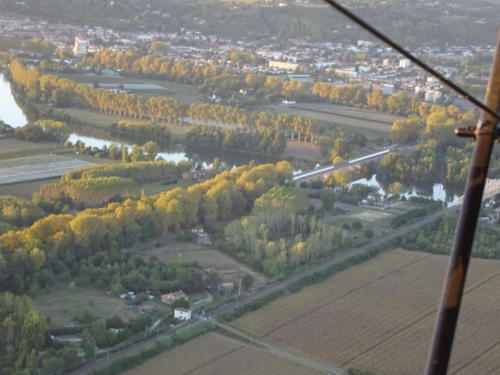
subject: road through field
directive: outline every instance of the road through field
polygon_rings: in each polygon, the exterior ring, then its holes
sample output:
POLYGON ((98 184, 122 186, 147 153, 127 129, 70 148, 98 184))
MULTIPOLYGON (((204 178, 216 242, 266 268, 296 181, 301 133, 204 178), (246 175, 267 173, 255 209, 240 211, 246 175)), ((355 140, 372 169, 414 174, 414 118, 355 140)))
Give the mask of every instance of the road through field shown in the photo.
MULTIPOLYGON (((279 282, 269 284, 254 293, 247 293, 242 295, 239 301, 226 304, 209 314, 209 317, 216 319, 224 314, 233 312, 239 306, 266 296, 308 275, 344 261, 355 256, 362 254, 372 247, 379 246, 393 239, 410 232, 434 221, 444 214, 455 210, 460 206, 456 206, 441 210, 414 223, 400 228, 384 236, 374 240, 369 244, 365 246, 351 249, 329 260, 292 275, 288 278, 279 282)), ((93 361, 71 373, 73 375, 82 375, 87 374, 91 371, 100 369, 121 358, 138 352, 154 345, 158 338, 154 337, 135 344, 127 348, 112 354, 109 358, 103 358, 93 361)), ((161 337, 171 334, 175 330, 170 330, 158 336, 161 337)))

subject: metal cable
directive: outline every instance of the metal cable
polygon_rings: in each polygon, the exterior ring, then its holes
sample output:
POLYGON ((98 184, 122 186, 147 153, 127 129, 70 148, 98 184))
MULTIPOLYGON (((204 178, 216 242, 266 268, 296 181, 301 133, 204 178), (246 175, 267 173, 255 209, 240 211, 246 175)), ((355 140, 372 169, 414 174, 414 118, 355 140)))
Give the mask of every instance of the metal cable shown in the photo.
POLYGON ((362 19, 334 0, 323 0, 327 3, 343 14, 364 29, 377 38, 382 41, 401 54, 428 73, 436 78, 441 82, 457 93, 472 104, 493 116, 498 120, 500 120, 500 115, 491 109, 465 90, 446 78, 437 71, 400 46, 395 42, 362 19))

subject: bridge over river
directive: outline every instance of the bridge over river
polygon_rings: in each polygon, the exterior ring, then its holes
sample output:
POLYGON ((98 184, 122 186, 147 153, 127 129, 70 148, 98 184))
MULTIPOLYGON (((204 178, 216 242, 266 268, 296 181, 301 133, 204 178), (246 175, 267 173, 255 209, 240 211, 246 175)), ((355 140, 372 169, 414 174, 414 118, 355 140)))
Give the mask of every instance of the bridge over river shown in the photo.
POLYGON ((294 182, 310 181, 324 178, 330 175, 335 171, 345 169, 357 165, 361 165, 379 159, 392 152, 410 152, 415 146, 407 146, 393 145, 381 151, 343 161, 338 163, 316 169, 306 172, 298 174, 293 177, 294 182))

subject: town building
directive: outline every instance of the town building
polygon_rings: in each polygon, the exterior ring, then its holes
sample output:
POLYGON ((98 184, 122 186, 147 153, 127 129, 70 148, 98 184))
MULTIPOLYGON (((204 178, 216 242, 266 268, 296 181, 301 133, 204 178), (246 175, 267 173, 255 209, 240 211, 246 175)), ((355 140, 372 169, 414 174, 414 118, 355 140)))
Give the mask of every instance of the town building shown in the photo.
POLYGON ((174 311, 174 318, 180 320, 187 321, 191 319, 192 318, 192 314, 191 310, 186 309, 182 308, 176 308, 174 311))
POLYGON ((338 68, 334 70, 335 74, 342 77, 347 78, 353 79, 358 78, 358 73, 354 67, 351 67, 347 68, 338 68))
POLYGON ((299 64, 291 62, 277 61, 269 61, 268 63, 270 68, 283 70, 290 71, 295 71, 299 68, 299 64))
POLYGON ((408 59, 401 59, 399 62, 399 67, 403 69, 407 69, 411 67, 411 61, 408 59))
POLYGON ((80 35, 79 35, 75 37, 75 38, 73 50, 73 54, 76 56, 84 56, 87 54, 89 46, 89 42, 87 39, 80 35))

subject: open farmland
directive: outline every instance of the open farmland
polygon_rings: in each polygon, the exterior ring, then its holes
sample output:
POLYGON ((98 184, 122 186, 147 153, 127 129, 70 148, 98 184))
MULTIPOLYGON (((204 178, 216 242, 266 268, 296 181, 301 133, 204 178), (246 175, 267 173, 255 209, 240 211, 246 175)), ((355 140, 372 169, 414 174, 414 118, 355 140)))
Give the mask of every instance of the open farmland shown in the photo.
MULTIPOLYGON (((418 252, 394 251, 379 256, 361 265, 338 274, 324 282, 308 287, 297 293, 274 302, 233 322, 237 327, 275 343, 305 354, 315 359, 343 368, 360 368, 388 375, 411 375, 423 373, 435 322, 435 314, 448 257, 418 252)), ((473 259, 471 266, 455 349, 450 374, 496 373, 490 369, 500 369, 500 337, 497 330, 491 328, 500 325, 500 300, 490 297, 500 289, 500 261, 473 259)))
POLYGON ((390 130, 392 124, 395 120, 402 119, 401 117, 369 110, 350 107, 335 104, 325 103, 302 103, 290 106, 282 105, 274 105, 261 108, 264 110, 270 110, 274 112, 282 112, 287 114, 311 118, 320 121, 337 123, 346 125, 351 127, 355 130, 362 131, 365 135, 374 137, 386 135, 390 130))
POLYGON ((39 180, 62 176, 70 170, 92 165, 93 163, 88 162, 72 158, 49 154, 50 155, 42 155, 25 157, 3 160, 0 161, 0 185, 39 180))
POLYGON ((0 160, 25 156, 29 155, 31 156, 41 154, 45 154, 62 150, 62 146, 57 145, 53 143, 49 143, 41 142, 39 143, 29 142, 13 138, 0 138, 0 160))
POLYGON ((306 375, 319 374, 314 370, 307 368, 273 355, 265 351, 215 333, 209 333, 186 343, 170 351, 153 358, 141 365, 122 374, 125 375, 143 375, 168 373, 173 374, 208 375, 247 375, 262 374, 285 375, 306 375))

